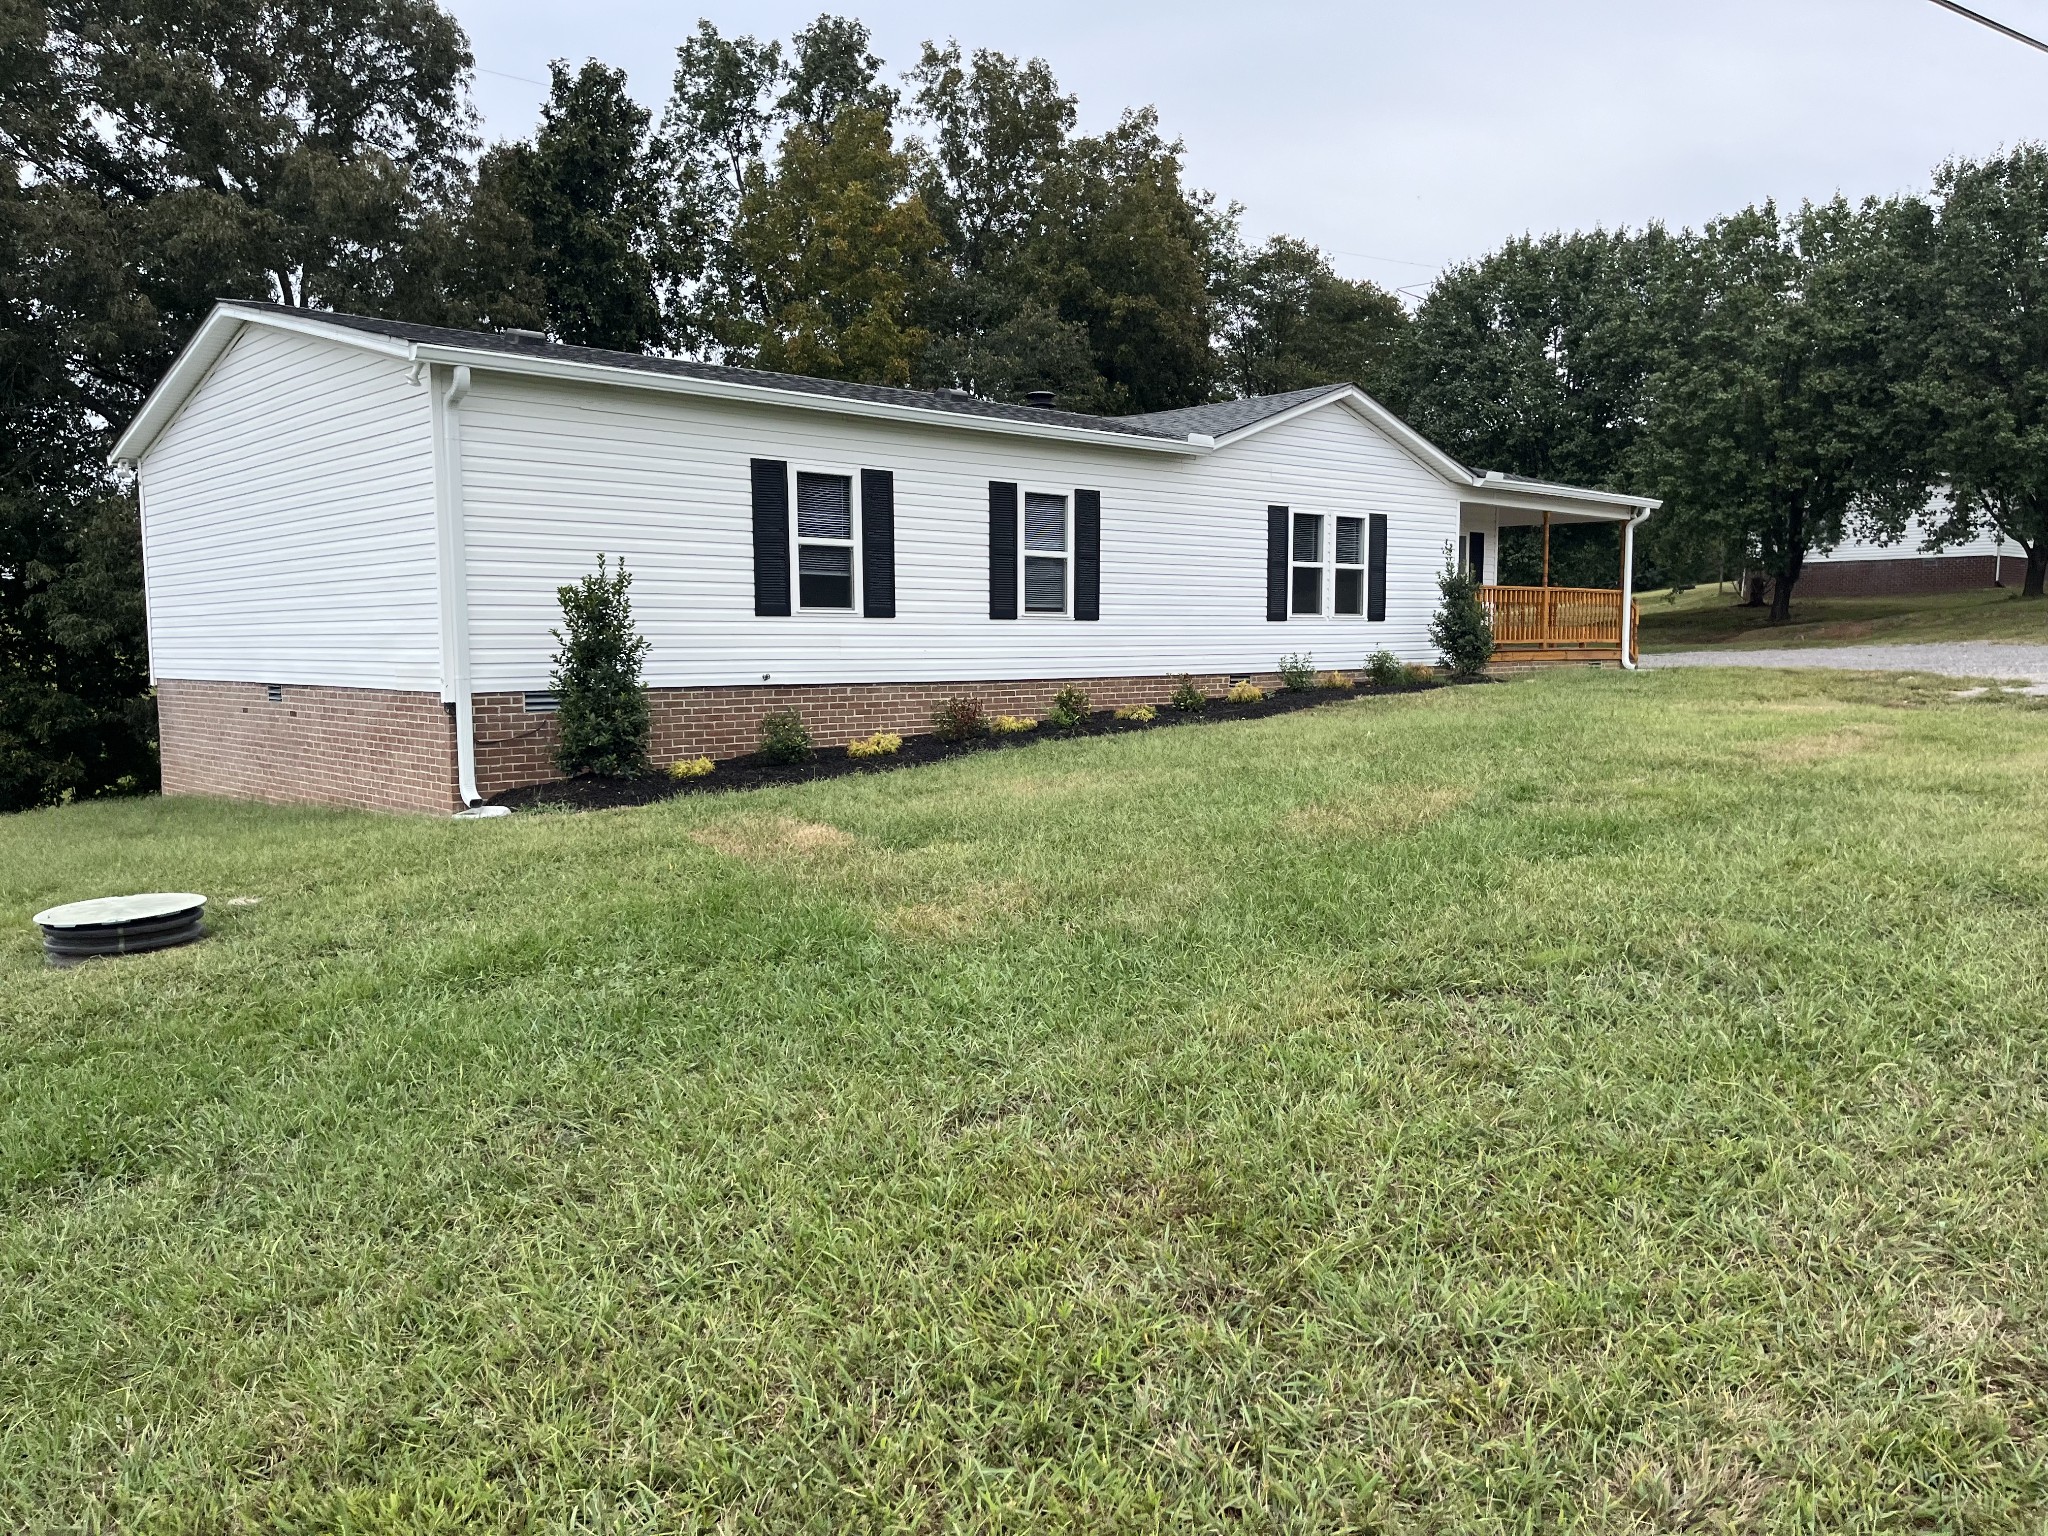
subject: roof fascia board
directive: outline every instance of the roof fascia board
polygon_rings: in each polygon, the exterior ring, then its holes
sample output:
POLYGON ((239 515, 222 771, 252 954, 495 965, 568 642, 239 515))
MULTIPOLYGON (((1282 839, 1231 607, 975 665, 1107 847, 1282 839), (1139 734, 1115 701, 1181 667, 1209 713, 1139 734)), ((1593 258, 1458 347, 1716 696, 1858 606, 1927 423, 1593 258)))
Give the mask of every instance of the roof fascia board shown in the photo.
POLYGON ((1477 495, 1465 497, 1468 502, 1526 511, 1561 510, 1575 515, 1606 520, 1624 520, 1640 512, 1654 511, 1663 504, 1652 498, 1566 487, 1535 487, 1507 484, 1481 479, 1472 486, 1477 495))
POLYGON ((830 396, 715 380, 708 380, 560 359, 519 357, 490 350, 417 343, 414 354, 420 361, 466 365, 474 370, 579 383, 648 389, 666 393, 773 407, 810 410, 882 420, 1086 444, 1092 446, 1189 456, 1204 455, 1212 449, 1189 439, 1151 439, 1087 429, 964 415, 940 410, 830 396))

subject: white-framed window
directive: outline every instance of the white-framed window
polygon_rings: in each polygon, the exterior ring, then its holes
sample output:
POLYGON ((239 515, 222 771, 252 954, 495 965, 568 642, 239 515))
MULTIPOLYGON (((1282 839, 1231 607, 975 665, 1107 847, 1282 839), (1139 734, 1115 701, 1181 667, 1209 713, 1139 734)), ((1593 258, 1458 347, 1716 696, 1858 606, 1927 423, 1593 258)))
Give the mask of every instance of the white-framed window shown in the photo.
POLYGON ((1066 615, 1070 608, 1072 552, 1070 497, 1065 494, 1025 490, 1023 497, 1022 611, 1027 615, 1066 615))
POLYGON ((1317 616, 1323 613, 1325 540, 1324 519, 1320 514, 1292 513, 1291 550, 1291 613, 1303 616, 1317 616))
POLYGON ((796 468, 793 502, 796 607, 799 611, 857 611, 857 479, 851 474, 796 468))
POLYGON ((1363 517, 1338 516, 1335 520, 1333 593, 1332 612, 1338 616, 1363 616, 1365 609, 1366 581, 1366 544, 1365 521, 1363 517))

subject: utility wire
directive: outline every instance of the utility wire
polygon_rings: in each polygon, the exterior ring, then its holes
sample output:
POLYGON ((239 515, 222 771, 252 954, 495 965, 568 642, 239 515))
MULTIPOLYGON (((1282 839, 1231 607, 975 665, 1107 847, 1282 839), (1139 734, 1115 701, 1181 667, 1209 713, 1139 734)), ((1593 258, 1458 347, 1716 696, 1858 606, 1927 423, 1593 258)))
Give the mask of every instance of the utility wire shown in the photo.
POLYGON ((1954 0, 1931 0, 1934 4, 2044 53, 2048 53, 2048 43, 1958 3, 1954 0))

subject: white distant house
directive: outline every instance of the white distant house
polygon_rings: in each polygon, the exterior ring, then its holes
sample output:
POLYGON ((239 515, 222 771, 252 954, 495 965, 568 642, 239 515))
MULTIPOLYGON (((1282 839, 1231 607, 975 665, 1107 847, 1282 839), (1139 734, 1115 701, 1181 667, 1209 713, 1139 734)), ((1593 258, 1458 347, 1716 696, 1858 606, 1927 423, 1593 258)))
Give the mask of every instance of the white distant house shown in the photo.
MULTIPOLYGON (((1807 556, 1796 590, 1799 597, 1905 595, 1989 588, 2024 579, 2025 555, 2018 545, 1987 529, 1968 540, 1939 549, 1931 548, 1930 516, 1913 517, 1897 540, 1882 543, 1864 535, 1852 535, 1828 551, 1807 556)), ((1932 514, 1939 517, 1947 502, 1943 491, 1932 514)))
POLYGON ((1379 649, 1427 662, 1438 572, 1453 550, 1493 576, 1499 527, 1596 519, 1634 527, 1655 501, 1471 473, 1348 384, 1122 419, 562 346, 523 333, 473 333, 245 303, 219 305, 115 446, 139 476, 149 621, 166 791, 438 811, 553 775, 549 687, 558 587, 593 569, 599 552, 626 560, 653 693, 655 759, 751 752, 767 710, 798 708, 822 744, 878 729, 925 730, 936 702, 970 693, 992 710, 1038 713, 1054 690, 1076 680, 1102 705, 1162 699, 1180 673, 1217 688, 1230 676, 1269 675, 1286 652, 1349 668, 1379 649))

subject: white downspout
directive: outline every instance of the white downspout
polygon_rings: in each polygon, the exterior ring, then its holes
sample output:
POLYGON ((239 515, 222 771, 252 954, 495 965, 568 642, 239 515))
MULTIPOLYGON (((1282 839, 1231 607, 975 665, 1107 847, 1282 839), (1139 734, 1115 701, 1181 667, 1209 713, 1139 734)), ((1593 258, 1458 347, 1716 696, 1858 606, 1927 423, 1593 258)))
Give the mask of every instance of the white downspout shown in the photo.
POLYGON ((430 390, 436 433, 436 490, 443 668, 443 702, 452 705, 456 731, 458 794, 465 808, 478 805, 482 800, 476 784, 462 487, 460 463, 461 441, 459 407, 472 388, 471 369, 465 365, 452 368, 445 390, 437 387, 443 370, 433 369, 430 390))
POLYGON ((1625 670, 1635 670, 1637 666, 1631 642, 1630 624, 1633 598, 1633 545, 1636 526, 1650 515, 1649 509, 1641 509, 1630 516, 1624 525, 1621 600, 1621 624, 1622 628, 1621 665, 1625 670))

